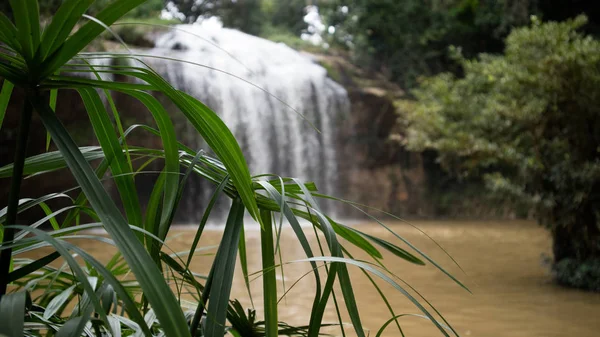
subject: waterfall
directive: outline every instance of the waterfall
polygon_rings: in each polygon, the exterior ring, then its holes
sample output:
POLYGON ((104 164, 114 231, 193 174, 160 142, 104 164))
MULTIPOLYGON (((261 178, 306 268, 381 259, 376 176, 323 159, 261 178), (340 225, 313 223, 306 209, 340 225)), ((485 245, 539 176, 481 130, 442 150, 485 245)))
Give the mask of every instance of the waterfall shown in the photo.
MULTIPOLYGON (((173 85, 199 99, 216 112, 232 131, 241 146, 252 175, 266 173, 299 178, 305 181, 314 181, 322 192, 336 194, 338 161, 336 155, 336 124, 349 110, 349 99, 345 89, 328 77, 325 69, 317 64, 307 55, 298 52, 283 44, 273 42, 206 22, 204 24, 182 25, 157 37, 155 47, 148 52, 155 56, 174 58, 200 64, 203 66, 154 58, 147 59, 151 66, 173 85)), ((183 206, 181 222, 197 221, 202 215, 197 196, 213 193, 204 185, 193 181, 186 188, 186 200, 193 200, 183 206)), ((181 134, 181 140, 194 149, 207 148, 196 131, 187 122, 181 134)))

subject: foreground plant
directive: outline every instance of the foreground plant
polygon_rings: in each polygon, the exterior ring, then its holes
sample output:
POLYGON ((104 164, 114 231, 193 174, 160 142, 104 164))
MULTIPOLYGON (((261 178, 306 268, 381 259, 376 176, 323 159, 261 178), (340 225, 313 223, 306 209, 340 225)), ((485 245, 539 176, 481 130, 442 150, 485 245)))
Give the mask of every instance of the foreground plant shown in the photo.
MULTIPOLYGON (((334 287, 338 283, 355 332, 359 336, 365 336, 348 272, 348 265, 359 267, 374 282, 371 275, 381 278, 407 297, 446 336, 456 333, 435 310, 433 314, 386 269, 376 245, 411 263, 423 264, 426 259, 460 284, 424 254, 398 235, 415 253, 336 222, 321 212, 314 198, 331 198, 318 194, 315 184, 269 175, 251 176, 239 146, 232 134, 216 114, 196 99, 174 88, 140 60, 132 56, 113 56, 137 61, 136 65, 104 66, 91 65, 94 58, 107 56, 79 53, 109 26, 144 0, 114 0, 89 22, 79 22, 93 0, 65 0, 42 33, 36 0, 10 0, 15 23, 0 12, 0 76, 4 78, 0 99, 0 111, 2 118, 15 85, 25 91, 14 163, 0 169, 0 177, 11 178, 9 204, 0 213, 3 237, 0 249, 0 316, 4 318, 0 333, 10 336, 24 335, 95 336, 109 335, 223 336, 227 331, 236 336, 319 335, 323 325, 323 316, 331 297, 340 318, 334 287), (276 269, 284 267, 275 263, 283 217, 290 224, 313 270, 316 290, 308 326, 294 327, 278 321, 276 269), (192 174, 200 175, 217 186, 188 252, 176 254, 163 249, 187 179, 192 174), (236 256, 240 256, 244 278, 248 280, 244 234, 244 216, 246 212, 261 226, 262 278, 264 293, 264 321, 257 321, 254 311, 245 312, 239 303, 230 299, 236 256), (203 277, 192 272, 189 267, 215 202, 222 194, 232 199, 223 235, 209 274, 203 277), (57 90, 75 90, 80 95, 91 122, 99 147, 78 147, 60 121, 60 111, 55 111, 57 90), (20 198, 20 185, 24 176, 44 174, 67 168, 79 184, 75 189, 34 199, 20 198), (161 93, 180 110, 204 139, 216 157, 193 151, 177 141, 173 124, 167 111, 149 92, 161 93), (146 106, 158 128, 135 124, 125 131, 111 96, 114 91, 129 96, 146 106), (24 158, 33 113, 38 115, 58 150, 24 158), (135 177, 149 163, 157 159, 164 162, 144 214, 135 187, 135 177), (117 247, 119 252, 107 263, 102 263, 73 242, 74 238, 99 241, 117 247), (330 255, 315 256, 299 222, 299 217, 306 220, 326 238, 320 250, 330 255), (162 140, 163 149, 129 146, 128 137, 134 129, 156 135, 162 140), (17 224, 18 214, 32 207, 41 207, 48 216, 26 226, 17 224), (100 179, 109 171, 115 184, 124 214, 105 190, 100 179), (343 238, 369 255, 374 262, 353 260, 338 238, 343 238), (51 246, 52 252, 36 260, 27 259, 24 254, 51 246), (53 199, 66 199, 70 206, 54 210, 46 204, 53 199), (104 80, 100 74, 120 75, 129 81, 117 82, 104 80), (105 229, 109 237, 81 231, 95 228, 105 229), (144 159, 146 164, 134 171, 133 162, 144 159), (190 303, 181 299, 182 294, 189 294, 197 303, 190 303), (112 115, 107 111, 99 91, 108 100, 112 115), (73 72, 87 73, 87 78, 64 75, 73 72), (43 231, 37 228, 49 222, 53 230, 43 231), (81 223, 81 214, 87 215, 93 222, 81 223), (94 168, 89 164, 94 160, 102 160, 94 168), (62 261, 58 268, 52 261, 62 261), (82 265, 74 256, 84 259, 82 265)), ((396 313, 387 305, 401 334, 396 313)))

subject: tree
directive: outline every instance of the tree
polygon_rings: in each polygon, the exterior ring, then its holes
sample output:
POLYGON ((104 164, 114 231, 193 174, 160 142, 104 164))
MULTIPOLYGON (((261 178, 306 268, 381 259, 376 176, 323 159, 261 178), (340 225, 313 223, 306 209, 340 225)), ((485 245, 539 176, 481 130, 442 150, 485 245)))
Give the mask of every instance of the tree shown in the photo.
POLYGON ((260 32, 265 19, 261 4, 262 0, 206 0, 202 1, 186 0, 172 0, 171 2, 185 17, 185 22, 192 23, 198 20, 198 18, 215 16, 220 18, 226 27, 235 28, 250 34, 258 35, 260 32))
POLYGON ((289 31, 295 35, 299 36, 302 31, 308 27, 305 21, 304 23, 305 9, 310 2, 305 0, 289 0, 285 1, 275 0, 263 0, 263 10, 269 19, 270 24, 273 26, 282 28, 289 31))
POLYGON ((426 79, 414 93, 417 100, 405 114, 408 122, 407 143, 412 150, 432 149, 438 152, 438 162, 449 171, 461 175, 483 177, 493 192, 519 198, 533 205, 540 223, 550 229, 553 239, 554 266, 559 282, 600 291, 600 42, 577 31, 587 20, 581 17, 561 23, 552 22, 541 24, 535 19, 531 27, 516 29, 507 37, 505 55, 482 55, 476 60, 467 60, 459 55, 457 59, 464 69, 464 78, 447 73, 426 79))
POLYGON ((527 24, 529 14, 535 9, 536 0, 503 0, 493 1, 459 0, 442 1, 400 0, 396 1, 384 0, 329 0, 320 4, 328 25, 336 27, 333 42, 352 48, 359 63, 384 72, 393 80, 407 88, 414 87, 419 76, 429 76, 445 71, 460 72, 460 67, 447 55, 448 46, 453 45, 461 46, 466 56, 472 57, 481 52, 500 52, 503 47, 502 40, 512 27, 527 24))

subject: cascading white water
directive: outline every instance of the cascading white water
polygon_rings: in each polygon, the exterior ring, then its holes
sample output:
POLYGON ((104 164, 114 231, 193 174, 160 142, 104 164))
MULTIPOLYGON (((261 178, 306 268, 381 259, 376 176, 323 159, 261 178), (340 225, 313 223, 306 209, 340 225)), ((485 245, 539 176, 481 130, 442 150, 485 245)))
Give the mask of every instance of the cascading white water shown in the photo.
MULTIPOLYGON (((272 173, 316 182, 320 190, 329 193, 335 193, 337 177, 336 142, 335 128, 336 120, 349 111, 349 99, 345 89, 328 77, 325 69, 311 60, 309 56, 300 53, 284 45, 204 22, 204 24, 181 25, 157 38, 155 48, 149 51, 152 55, 175 58, 200 64, 206 67, 154 58, 148 60, 153 68, 177 88, 183 90, 201 100, 219 114, 234 134, 241 146, 252 174, 272 173), (316 131, 310 124, 278 99, 286 103, 312 123, 320 132, 316 131)), ((187 144, 197 149, 205 147, 194 129, 190 126, 183 138, 187 144)), ((190 221, 198 219, 201 214, 193 204, 181 211, 189 216, 190 221)), ((199 187, 189 186, 192 194, 202 194, 199 187)))

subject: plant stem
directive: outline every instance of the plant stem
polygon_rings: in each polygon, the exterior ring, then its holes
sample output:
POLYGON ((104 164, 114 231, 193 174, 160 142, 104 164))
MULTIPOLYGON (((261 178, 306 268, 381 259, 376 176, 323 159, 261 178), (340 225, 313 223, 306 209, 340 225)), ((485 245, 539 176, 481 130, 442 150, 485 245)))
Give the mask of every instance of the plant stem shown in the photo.
MULTIPOLYGON (((14 165, 8 199, 6 225, 12 225, 16 224, 18 204, 20 197, 20 191, 23 173, 28 138, 32 116, 33 109, 28 100, 24 100, 23 105, 23 112, 20 119, 17 142, 15 149, 14 165)), ((8 248, 0 252, 0 297, 6 293, 8 282, 8 277, 12 255, 12 248, 8 248)), ((2 244, 10 243, 14 238, 14 228, 5 228, 2 244)))

